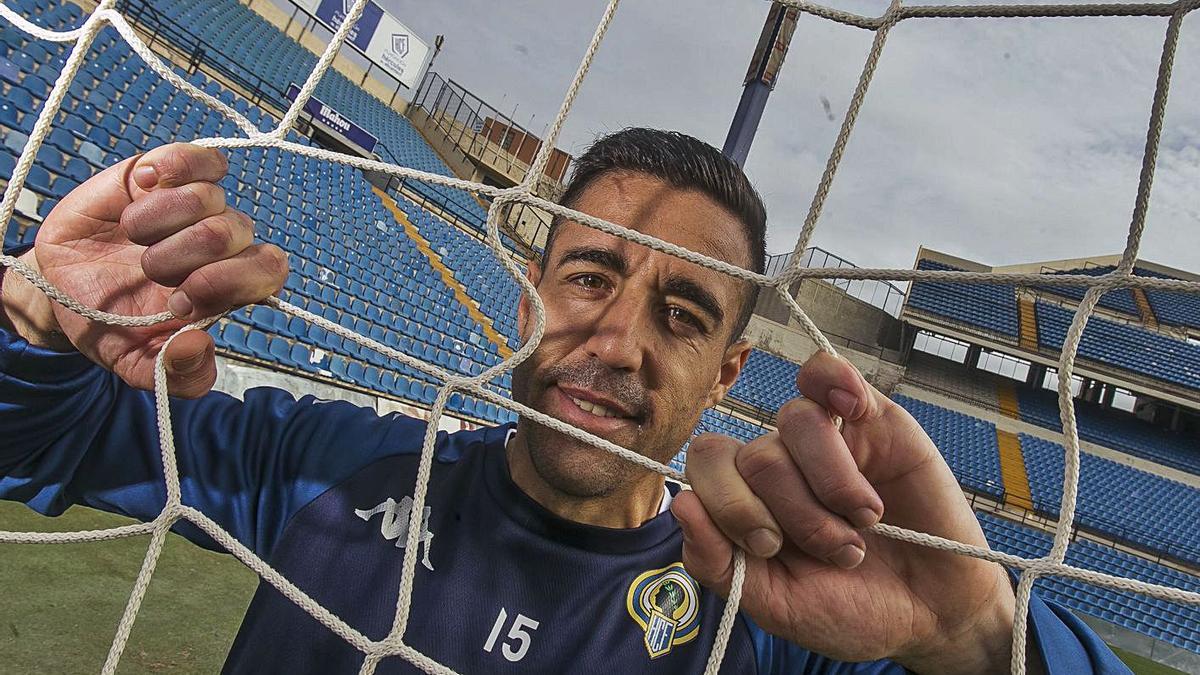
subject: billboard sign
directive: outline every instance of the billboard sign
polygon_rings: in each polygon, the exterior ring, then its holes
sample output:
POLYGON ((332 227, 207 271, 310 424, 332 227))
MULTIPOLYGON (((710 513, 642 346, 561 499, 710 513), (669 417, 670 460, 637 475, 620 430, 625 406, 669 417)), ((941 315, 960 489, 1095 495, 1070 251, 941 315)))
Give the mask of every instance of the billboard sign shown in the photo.
MULTIPOLYGON (((349 120, 335 109, 314 96, 309 98, 304 107, 304 111, 311 115, 313 119, 329 129, 339 134, 368 152, 372 153, 378 141, 376 137, 349 120)), ((299 93, 299 86, 290 83, 286 95, 289 100, 294 101, 299 93)))
MULTIPOLYGON (((429 46, 407 27, 373 1, 368 0, 358 21, 347 37, 347 42, 361 52, 376 65, 410 89, 417 85, 421 70, 429 54, 429 46)), ((332 31, 336 31, 353 5, 354 0, 291 0, 294 4, 313 16, 332 31)))

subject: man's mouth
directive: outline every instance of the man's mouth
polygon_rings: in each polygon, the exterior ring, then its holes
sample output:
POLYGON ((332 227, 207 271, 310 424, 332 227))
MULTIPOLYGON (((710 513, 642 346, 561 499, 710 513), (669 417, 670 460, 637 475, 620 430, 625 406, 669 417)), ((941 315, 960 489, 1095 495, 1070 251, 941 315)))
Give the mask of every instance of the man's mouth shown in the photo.
POLYGON ((551 388, 557 391, 561 418, 570 423, 575 423, 594 428, 588 431, 613 430, 627 428, 629 424, 640 425, 642 421, 640 411, 615 399, 600 393, 560 382, 551 388))
POLYGON ((584 411, 600 417, 623 417, 615 413, 604 406, 596 404, 580 399, 572 397, 568 395, 568 398, 584 411))

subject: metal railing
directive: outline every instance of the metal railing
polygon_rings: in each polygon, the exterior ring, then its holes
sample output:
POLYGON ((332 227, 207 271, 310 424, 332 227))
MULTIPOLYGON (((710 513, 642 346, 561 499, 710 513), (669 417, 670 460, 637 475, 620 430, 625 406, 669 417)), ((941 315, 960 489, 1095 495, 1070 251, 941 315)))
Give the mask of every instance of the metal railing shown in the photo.
MULTIPOLYGON (((884 311, 898 319, 904 302, 905 292, 890 282, 875 280, 852 280, 831 278, 822 280, 852 296, 884 311)), ((810 247, 804 251, 800 261, 801 267, 842 269, 859 267, 853 263, 818 247, 810 247)), ((770 277, 784 270, 791 264, 793 253, 788 253, 768 256, 765 273, 770 277)))
MULTIPOLYGON (((515 183, 525 178, 532 166, 520 158, 523 150, 532 158, 542 142, 538 136, 453 80, 449 80, 432 71, 428 71, 423 78, 409 106, 424 112, 432 126, 466 158, 482 162, 497 172, 509 177, 515 183), (501 142, 492 138, 495 132, 501 132, 501 142), (515 148, 507 139, 519 139, 515 148)), ((552 159, 534 192, 548 199, 558 199, 562 190, 562 181, 571 158, 560 152, 557 156, 566 156, 566 164, 557 167, 552 159)))

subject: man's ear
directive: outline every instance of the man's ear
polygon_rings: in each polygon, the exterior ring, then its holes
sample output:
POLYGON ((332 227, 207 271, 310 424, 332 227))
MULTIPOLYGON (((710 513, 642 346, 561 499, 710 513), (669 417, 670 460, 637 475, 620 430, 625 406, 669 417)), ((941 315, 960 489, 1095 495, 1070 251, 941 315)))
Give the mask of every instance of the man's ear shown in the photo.
MULTIPOLYGON (((521 344, 525 342, 532 331, 532 327, 526 324, 532 319, 528 296, 522 291, 519 298, 517 312, 517 323, 521 344)), ((542 273, 540 261, 535 259, 529 259, 526 264, 526 277, 535 288, 538 286, 542 273)))
POLYGON ((705 407, 711 407, 722 401, 725 396, 734 385, 739 375, 746 363, 752 348, 751 343, 745 339, 739 339, 730 345, 726 350, 721 363, 717 378, 709 392, 706 400, 705 407))

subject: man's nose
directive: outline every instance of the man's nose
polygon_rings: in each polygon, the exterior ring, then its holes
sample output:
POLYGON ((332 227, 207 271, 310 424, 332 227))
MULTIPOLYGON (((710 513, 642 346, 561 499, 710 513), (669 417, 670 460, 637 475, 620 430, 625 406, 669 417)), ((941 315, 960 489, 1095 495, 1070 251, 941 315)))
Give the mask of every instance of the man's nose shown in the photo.
POLYGON ((586 345, 588 353, 612 369, 635 372, 641 369, 647 344, 647 323, 648 309, 646 301, 631 294, 621 293, 605 308, 594 324, 586 345))

